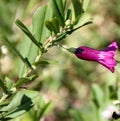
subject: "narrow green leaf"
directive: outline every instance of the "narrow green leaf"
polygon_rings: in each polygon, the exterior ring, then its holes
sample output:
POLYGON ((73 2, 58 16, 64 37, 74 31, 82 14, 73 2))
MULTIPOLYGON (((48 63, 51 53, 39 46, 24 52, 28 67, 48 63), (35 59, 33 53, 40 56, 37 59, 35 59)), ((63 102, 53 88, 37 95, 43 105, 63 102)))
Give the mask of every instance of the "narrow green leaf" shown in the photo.
POLYGON ((52 21, 54 28, 54 30, 55 34, 59 33, 59 28, 60 30, 59 26, 59 23, 57 19, 55 18, 53 18, 52 21))
MULTIPOLYGON (((12 92, 13 93, 17 90, 12 90, 14 89, 13 88, 15 89, 14 86, 15 83, 10 79, 7 77, 6 77, 4 81, 4 83, 0 78, 0 85, 6 95, 6 98, 9 94, 10 96, 12 92)), ((0 105, 2 105, 3 101, 0 102, 1 104, 0 105)))
POLYGON ((7 76, 5 80, 6 82, 6 86, 8 91, 10 91, 14 85, 14 83, 11 79, 10 80, 7 76))
POLYGON ((21 104, 19 105, 17 105, 19 106, 15 108, 8 112, 4 115, 4 119, 12 119, 23 114, 24 113, 25 113, 30 110, 33 106, 34 105, 31 99, 31 97, 30 99, 27 95, 23 95, 21 100, 21 104))
POLYGON ((66 20, 71 19, 72 15, 72 13, 71 9, 68 9, 67 12, 65 19, 66 20))
POLYGON ((46 22, 45 20, 45 25, 48 29, 49 30, 52 32, 54 31, 53 27, 54 29, 52 22, 47 20, 46 22))
POLYGON ((91 14, 85 13, 83 13, 80 17, 78 23, 77 22, 76 26, 83 25, 83 24, 88 22, 91 21, 92 23, 92 19, 90 15, 91 14))
POLYGON ((57 37, 58 38, 54 40, 54 44, 56 42, 58 42, 62 40, 67 36, 67 32, 66 32, 62 34, 57 37))
MULTIPOLYGON (((46 20, 48 19, 49 20, 52 16, 52 12, 50 8, 50 6, 41 6, 43 7, 39 7, 37 11, 35 12, 33 17, 32 24, 29 29, 30 32, 31 30, 30 34, 32 32, 34 36, 34 37, 38 42, 39 43, 43 43, 46 39, 51 34, 49 30, 44 26, 46 25, 44 25, 46 20)), ((28 40, 30 39, 25 36, 21 44, 20 51, 21 54, 25 57, 27 57, 31 64, 35 61, 36 57, 41 54, 41 50, 40 52, 36 46, 35 48, 35 45, 30 41, 28 40)), ((19 76, 22 77, 25 73, 27 69, 26 68, 24 64, 20 62, 19 64, 20 66, 19 76)))
POLYGON ((4 90, 2 91, 7 92, 7 88, 3 80, 0 79, 0 87, 4 90))
POLYGON ((72 17, 72 21, 76 24, 78 22, 80 15, 84 12, 82 6, 82 2, 81 4, 80 0, 71 0, 73 7, 72 17))
POLYGON ((66 4, 67 0, 62 0, 63 8, 64 12, 66 9, 66 4))
POLYGON ((68 35, 80 28, 84 26, 92 23, 92 21, 89 21, 87 22, 82 25, 70 30, 71 31, 67 31, 62 34, 57 36, 57 37, 54 41, 54 43, 62 40, 68 35))
POLYGON ((42 46, 41 48, 42 44, 37 41, 32 34, 28 29, 20 20, 16 20, 16 23, 19 28, 26 34, 37 47, 41 50, 42 46))
POLYGON ((92 21, 88 21, 82 25, 75 28, 70 31, 73 32, 87 25, 92 24, 92 21))
POLYGON ((56 0, 56 3, 58 7, 58 9, 60 13, 60 14, 63 18, 64 20, 64 4, 63 6, 64 1, 62 0, 56 0))
POLYGON ((4 119, 9 119, 14 118, 26 112, 32 108, 39 99, 39 102, 43 101, 42 97, 41 99, 40 101, 40 96, 39 92, 27 90, 21 90, 23 91, 19 91, 13 98, 9 104, 1 109, 0 108, 0 113, 1 111, 3 115, 1 116, 0 117, 1 120, 4 116, 4 119))
MULTIPOLYGON (((61 25, 63 28, 65 24, 64 21, 64 17, 63 17, 59 8, 59 5, 57 4, 57 0, 51 0, 50 2, 52 9, 53 12, 55 16, 58 20, 60 25, 61 25)), ((60 3, 60 0, 59 1, 60 3)), ((62 8, 61 7, 61 9, 62 9, 62 8)))
POLYGON ((83 0, 83 1, 82 5, 83 3, 82 7, 85 12, 87 8, 89 3, 89 0, 83 0))
POLYGON ((5 36, 1 37, 4 39, 2 39, 4 43, 5 41, 5 43, 11 50, 12 52, 13 50, 13 53, 20 57, 21 60, 31 69, 32 69, 32 67, 30 63, 27 59, 28 58, 24 58, 20 53, 12 44, 5 36))
POLYGON ((45 24, 46 26, 50 31, 55 33, 56 35, 59 31, 59 23, 56 22, 58 21, 54 18, 53 17, 52 21, 46 21, 45 24), (55 19, 55 20, 54 21, 54 19, 55 19))
POLYGON ((46 28, 45 23, 46 20, 50 20, 51 19, 53 15, 51 9, 52 8, 48 5, 49 6, 43 6, 38 8, 38 9, 35 13, 33 17, 32 25, 33 27, 33 32, 35 37, 39 42, 43 43, 46 39, 46 38, 50 36, 51 32, 46 28))
MULTIPOLYGON (((22 24, 20 22, 21 28, 29 37, 29 38, 33 41, 32 42, 31 43, 28 38, 25 37, 22 42, 20 50, 21 54, 29 60, 31 64, 35 61, 36 57, 42 53, 41 51, 37 50, 39 49, 34 46, 34 45, 35 44, 38 47, 40 43, 40 45, 41 45, 40 50, 42 49, 42 45, 41 43, 43 43, 46 39, 46 38, 50 36, 51 32, 45 27, 45 22, 48 18, 48 21, 52 16, 52 12, 50 8, 50 6, 43 6, 39 7, 37 11, 35 13, 33 17, 32 24, 29 29, 29 30, 22 24), (32 32, 33 34, 33 35, 31 34, 32 32), (35 43, 33 44, 34 43, 32 43, 33 42, 35 43)), ((22 77, 25 73, 27 69, 26 70, 25 64, 24 66, 21 62, 19 63, 20 67, 19 76, 22 77)))
POLYGON ((33 103, 31 98, 26 95, 23 95, 22 100, 21 98, 21 103, 17 108, 16 110, 12 112, 8 115, 6 117, 14 118, 30 110, 34 105, 34 103, 33 103))
POLYGON ((17 88, 21 86, 23 86, 21 85, 34 80, 37 78, 37 75, 33 75, 29 77, 21 77, 17 82, 15 85, 16 87, 17 88))
POLYGON ((39 119, 43 118, 42 117, 48 109, 50 107, 51 103, 52 102, 49 102, 43 106, 39 115, 39 119))
MULTIPOLYGON (((39 56, 41 51, 39 51, 39 50, 36 46, 36 45, 31 42, 27 36, 25 36, 24 35, 23 40, 20 45, 19 47, 21 48, 19 50, 23 57, 28 59, 31 64, 33 63, 38 55, 39 53, 39 56)), ((25 64, 20 61, 19 62, 18 64, 19 68, 19 77, 23 77, 27 70, 27 68, 25 64)), ((32 30, 32 28, 28 28, 31 30, 32 30)))

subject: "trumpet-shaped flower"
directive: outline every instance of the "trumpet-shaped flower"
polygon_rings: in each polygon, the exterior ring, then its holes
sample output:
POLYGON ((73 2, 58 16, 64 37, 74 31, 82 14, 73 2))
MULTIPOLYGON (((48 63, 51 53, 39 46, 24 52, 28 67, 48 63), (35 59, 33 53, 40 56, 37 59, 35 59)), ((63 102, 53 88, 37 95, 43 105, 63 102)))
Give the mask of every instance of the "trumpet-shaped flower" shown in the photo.
POLYGON ((102 50, 96 50, 89 47, 83 46, 81 46, 75 49, 75 55, 79 58, 84 60, 95 61, 101 64, 107 68, 112 72, 114 72, 114 68, 116 65, 116 60, 114 58, 115 52, 118 48, 118 46, 116 42, 114 40, 106 49, 102 50))

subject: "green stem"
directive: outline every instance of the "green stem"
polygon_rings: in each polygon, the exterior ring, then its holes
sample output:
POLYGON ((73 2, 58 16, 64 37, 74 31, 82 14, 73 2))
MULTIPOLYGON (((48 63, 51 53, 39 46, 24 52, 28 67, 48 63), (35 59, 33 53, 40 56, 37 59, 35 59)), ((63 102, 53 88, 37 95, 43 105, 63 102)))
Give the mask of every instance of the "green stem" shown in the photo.
POLYGON ((80 26, 74 29, 72 29, 72 31, 70 32, 72 32, 80 28, 89 24, 92 24, 92 21, 89 21, 80 26))

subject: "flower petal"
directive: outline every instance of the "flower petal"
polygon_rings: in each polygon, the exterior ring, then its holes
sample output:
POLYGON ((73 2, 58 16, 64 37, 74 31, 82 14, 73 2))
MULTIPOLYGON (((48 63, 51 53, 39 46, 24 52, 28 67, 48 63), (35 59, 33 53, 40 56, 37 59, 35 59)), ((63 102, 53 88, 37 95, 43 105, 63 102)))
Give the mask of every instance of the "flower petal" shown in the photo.
POLYGON ((114 68, 116 65, 116 60, 114 58, 115 52, 118 48, 118 46, 116 42, 114 40, 106 49, 102 50, 96 50, 85 46, 81 46, 77 48, 76 47, 75 55, 79 58, 84 60, 95 61, 101 64, 107 68, 112 72, 114 72, 114 68))
POLYGON ((99 60, 98 62, 107 68, 113 73, 114 72, 114 68, 116 65, 116 61, 112 59, 109 59, 105 60, 99 60))
POLYGON ((104 50, 99 53, 99 57, 98 62, 107 68, 112 72, 114 72, 114 68, 116 65, 116 60, 114 58, 115 51, 118 49, 117 43, 115 41, 113 42, 104 50))

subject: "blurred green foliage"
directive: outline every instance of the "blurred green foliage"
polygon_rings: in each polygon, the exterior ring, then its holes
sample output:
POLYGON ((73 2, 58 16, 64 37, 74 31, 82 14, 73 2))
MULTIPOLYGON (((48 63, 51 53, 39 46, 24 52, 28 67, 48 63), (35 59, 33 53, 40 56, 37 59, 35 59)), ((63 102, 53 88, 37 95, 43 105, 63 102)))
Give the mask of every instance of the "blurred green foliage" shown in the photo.
MULTIPOLYGON (((47 114, 44 118, 44 120, 49 121, 72 121, 70 120, 79 121, 89 121, 87 120, 96 121, 107 121, 102 117, 102 113, 111 105, 113 100, 118 100, 120 97, 120 91, 119 87, 120 83, 120 75, 119 77, 120 69, 119 70, 120 64, 117 64, 115 74, 110 72, 102 66, 96 63, 79 60, 73 55, 67 52, 63 49, 56 47, 54 47, 49 50, 50 51, 42 56, 42 59, 53 60, 58 63, 53 63, 47 64, 41 63, 35 72, 40 76, 33 81, 29 78, 25 86, 29 89, 40 91, 47 99, 52 101, 54 106, 53 110, 47 114)), ((84 21, 91 16, 93 23, 92 25, 84 27, 78 30, 73 33, 60 43, 69 47, 77 47, 81 45, 89 46, 97 49, 105 48, 111 41, 116 40, 119 46, 120 44, 120 6, 119 4, 120 0, 105 0, 107 1, 102 0, 94 1, 96 0, 91 0, 86 13, 80 20, 84 21)), ((19 46, 23 38, 23 34, 17 29, 12 26, 16 18, 22 18, 25 24, 30 25, 33 13, 38 7, 46 3, 46 1, 35 0, 34 2, 31 0, 27 1, 21 0, 22 1, 14 0, 2 0, 0 3, 0 20, 1 18, 0 27, 0 35, 7 35, 14 40, 13 43, 15 47, 24 52, 25 47, 19 46)), ((0 50, 0 60, 7 55, 10 59, 6 63, 0 64, 1 69, 0 72, 0 77, 2 74, 2 78, 9 75, 14 81, 18 80, 18 74, 19 70, 18 65, 18 60, 15 55, 11 54, 11 50, 10 52, 9 49, 7 54, 3 54, 0 50), (3 71, 2 67, 6 67, 4 66, 8 64, 8 71, 3 71), (9 64, 7 63, 12 62, 9 64)), ((13 120, 18 120, 33 121, 32 116, 36 117, 34 110, 31 109, 28 113, 13 120)), ((118 61, 120 60, 119 55, 119 49, 115 57, 118 61)), ((1 48, 4 44, 0 42, 0 46, 1 48)), ((32 52, 34 55, 34 46, 32 52)))

